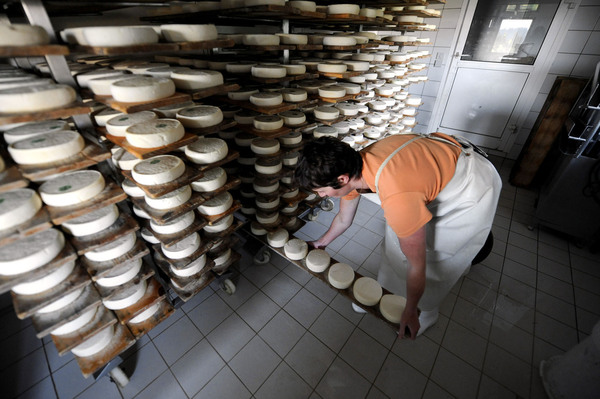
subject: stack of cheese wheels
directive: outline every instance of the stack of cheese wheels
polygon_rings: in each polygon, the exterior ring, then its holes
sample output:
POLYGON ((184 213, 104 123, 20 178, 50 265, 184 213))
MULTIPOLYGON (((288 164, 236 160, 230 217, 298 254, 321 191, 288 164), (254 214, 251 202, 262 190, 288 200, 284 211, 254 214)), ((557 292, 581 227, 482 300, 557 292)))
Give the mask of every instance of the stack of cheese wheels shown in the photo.
POLYGON ((187 90, 196 90, 205 89, 222 85, 224 82, 223 76, 220 71, 208 70, 180 69, 171 73, 170 77, 178 89, 187 90))
POLYGON ((60 131, 69 129, 68 123, 63 120, 48 120, 46 121, 29 123, 15 127, 4 132, 4 138, 7 144, 11 144, 17 141, 31 138, 38 135, 60 131))
POLYGON ((215 167, 205 171, 204 175, 200 178, 196 180, 191 183, 191 187, 193 191, 202 192, 211 192, 216 190, 222 187, 226 184, 227 180, 227 174, 223 168, 219 167, 215 167))
POLYGON ((170 78, 160 78, 140 76, 118 80, 110 84, 110 91, 113 98, 117 101, 127 103, 152 101, 172 96, 175 92, 175 84, 170 78))
POLYGON ((278 229, 274 231, 267 234, 267 240, 268 244, 275 248, 280 248, 285 246, 288 241, 289 235, 288 231, 282 228, 278 228, 278 229))
POLYGON ((172 104, 152 109, 154 113, 155 111, 160 117, 167 118, 176 118, 176 113, 186 108, 192 107, 196 104, 192 101, 188 101, 182 103, 172 104))
POLYGON ((173 181, 182 176, 185 172, 185 164, 179 157, 171 155, 162 155, 150 158, 136 164, 132 170, 132 176, 135 181, 140 184, 146 186, 165 184, 173 181))
POLYGON ((206 264, 206 255, 202 254, 201 256, 182 267, 175 267, 174 265, 170 265, 170 268, 173 273, 174 274, 179 277, 188 277, 192 276, 196 274, 202 270, 206 264))
POLYGON ((176 117, 185 127, 192 128, 205 128, 214 126, 220 124, 223 120, 223 113, 219 107, 207 105, 199 105, 192 107, 183 109, 177 113, 176 117))
POLYGON ((113 204, 85 214, 76 218, 64 222, 61 226, 64 231, 76 237, 81 237, 102 232, 103 231, 113 225, 117 220, 119 216, 119 211, 116 205, 113 204))
POLYGON ((22 86, 0 90, 0 110, 4 113, 20 113, 37 112, 61 108, 73 103, 76 99, 76 94, 74 89, 68 85, 58 84, 48 84, 44 85, 22 86), (52 101, 48 101, 51 97, 52 101))
POLYGON ((9 145, 8 150, 10 155, 16 163, 24 165, 32 165, 43 164, 52 162, 63 161, 81 152, 85 146, 84 138, 77 132, 69 130, 62 130, 56 132, 46 133, 31 137, 27 139, 17 141, 9 145))
POLYGON ((296 0, 290 0, 287 4, 293 8, 296 8, 302 11, 315 12, 316 12, 316 3, 312 1, 296 0))
POLYGON ((197 164, 211 164, 222 160, 226 158, 229 150, 226 141, 219 138, 199 138, 198 140, 186 147, 185 152, 187 158, 191 161, 197 164))
POLYGON ((138 123, 131 126, 126 129, 125 137, 130 145, 140 148, 160 148, 175 143, 183 138, 185 134, 184 128, 181 122, 176 119, 159 119, 138 123))
POLYGON ((31 220, 38 212, 42 206, 42 202, 36 191, 26 188, 0 193, 0 232, 7 230, 31 220))
POLYGON ((143 262, 141 258, 134 260, 122 263, 112 268, 108 273, 104 274, 96 280, 96 284, 102 287, 109 287, 107 288, 117 287, 130 281, 136 277, 142 268, 143 262))
POLYGON ((353 287, 353 294, 356 300, 360 303, 367 306, 373 306, 377 304, 380 300, 383 293, 382 288, 378 282, 372 278, 368 277, 360 277, 354 282, 353 287))
POLYGON ((154 219, 150 221, 150 226, 153 231, 158 234, 163 235, 171 235, 179 233, 183 231, 193 224, 195 220, 195 214, 192 210, 186 213, 173 219, 166 223, 162 224, 157 223, 154 219))
POLYGON ((224 231, 228 229, 233 224, 234 218, 233 214, 230 214, 222 218, 212 224, 209 224, 203 227, 203 230, 207 233, 219 233, 224 231))
POLYGON ((195 252, 200 248, 201 239, 198 233, 195 232, 174 244, 168 247, 161 243, 161 249, 163 253, 167 258, 172 259, 182 259, 190 257, 195 252))
POLYGON ((144 295, 146 291, 147 285, 147 280, 142 280, 138 283, 133 285, 119 290, 114 294, 107 298, 103 298, 102 301, 105 307, 111 310, 117 310, 124 309, 131 306, 140 300, 144 295))
POLYGON ((278 221, 279 217, 279 212, 275 211, 276 212, 269 212, 257 211, 256 213, 256 217, 257 221, 263 225, 272 225, 276 223, 278 221))
POLYGON ((95 262, 106 262, 121 257, 131 250, 136 245, 136 235, 134 231, 118 238, 110 242, 92 250, 84 253, 84 256, 88 259, 95 262))
POLYGON ((121 137, 125 137, 127 129, 132 126, 139 123, 148 122, 156 120, 157 116, 154 112, 150 111, 142 111, 136 113, 128 114, 124 114, 120 113, 107 120, 105 123, 106 128, 108 133, 114 136, 121 137))
POLYGON ((16 285, 11 288, 12 292, 18 295, 33 295, 52 289, 57 286, 66 279, 72 272, 75 267, 75 261, 71 261, 63 264, 48 272, 45 276, 24 282, 16 285))
POLYGON ((104 176, 100 172, 93 170, 82 170, 80 171, 70 172, 59 175, 43 183, 38 190, 42 200, 45 204, 55 207, 62 207, 80 204, 92 199, 102 192, 105 186, 104 176))
POLYGON ((198 210, 201 214, 211 216, 223 214, 229 210, 233 204, 233 197, 229 192, 225 191, 210 199, 198 206, 198 210))
POLYGON ((276 139, 256 138, 252 140, 250 148, 252 152, 258 155, 273 155, 277 154, 280 150, 280 142, 276 139))
POLYGON ((203 41, 216 40, 218 36, 218 33, 215 25, 209 24, 202 25, 200 24, 164 24, 159 27, 162 35, 166 41, 173 42, 203 41))
POLYGON ((317 273, 321 273, 325 271, 329 267, 331 259, 329 254, 325 250, 319 249, 312 249, 308 254, 306 258, 306 265, 308 269, 312 271, 317 273))
POLYGON ((154 198, 145 195, 145 201, 148 206, 154 209, 162 210, 166 210, 176 208, 186 203, 190 199, 192 194, 192 190, 190 185, 185 185, 164 195, 154 198))
POLYGON ((390 294, 387 294, 382 296, 379 304, 379 308, 382 315, 389 321, 393 323, 400 323, 401 317, 403 313, 406 306, 406 298, 402 296, 390 294))
POLYGON ((63 234, 57 230, 52 228, 0 247, 0 275, 7 276, 14 276, 34 270, 52 261, 62 250, 65 244, 65 240, 63 234))

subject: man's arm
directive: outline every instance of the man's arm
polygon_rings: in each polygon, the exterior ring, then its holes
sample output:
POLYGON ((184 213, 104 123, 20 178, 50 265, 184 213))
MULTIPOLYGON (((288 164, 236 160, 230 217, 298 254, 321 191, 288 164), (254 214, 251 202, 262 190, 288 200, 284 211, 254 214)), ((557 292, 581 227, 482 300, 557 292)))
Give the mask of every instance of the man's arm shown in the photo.
POLYGON ((406 307, 401 317, 399 333, 400 337, 404 337, 405 328, 408 327, 411 339, 415 339, 420 326, 417 309, 418 303, 425 289, 426 265, 426 227, 424 226, 410 236, 402 238, 398 238, 401 249, 408 261, 407 280, 407 300, 406 307))
POLYGON ((316 248, 324 248, 339 236, 345 232, 351 225, 354 219, 360 198, 358 195, 356 198, 349 200, 342 198, 340 201, 340 210, 333 220, 331 226, 325 234, 317 240, 310 243, 316 248))

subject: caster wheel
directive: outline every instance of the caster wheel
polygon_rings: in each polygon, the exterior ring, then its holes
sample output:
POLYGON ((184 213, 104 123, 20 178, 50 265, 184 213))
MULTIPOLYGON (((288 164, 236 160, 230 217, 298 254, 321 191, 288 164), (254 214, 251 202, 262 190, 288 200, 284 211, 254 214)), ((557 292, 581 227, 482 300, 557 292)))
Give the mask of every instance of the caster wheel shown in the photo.
POLYGON ((114 367, 109 373, 109 375, 114 382, 121 387, 125 387, 129 382, 129 379, 122 369, 118 367, 114 367))
POLYGON ((310 213, 307 215, 307 219, 310 221, 316 221, 318 217, 318 215, 310 213))
POLYGON ((236 289, 236 287, 234 283, 229 279, 226 279, 221 282, 220 288, 229 295, 233 295, 235 293, 236 289))
POLYGON ((322 209, 325 211, 332 211, 334 208, 334 202, 330 198, 326 198, 328 199, 323 200, 320 205, 321 209, 322 209))
POLYGON ((255 256, 253 260, 255 264, 260 265, 261 265, 265 264, 269 262, 271 257, 271 252, 267 249, 266 249, 261 252, 255 256))

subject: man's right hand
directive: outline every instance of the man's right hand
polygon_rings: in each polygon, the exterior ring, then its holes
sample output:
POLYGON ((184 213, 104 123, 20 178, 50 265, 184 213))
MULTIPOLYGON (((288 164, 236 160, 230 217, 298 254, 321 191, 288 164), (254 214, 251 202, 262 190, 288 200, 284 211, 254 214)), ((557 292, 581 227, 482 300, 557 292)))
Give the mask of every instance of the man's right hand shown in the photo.
POLYGON ((321 243, 318 239, 317 241, 309 241, 308 243, 309 247, 316 249, 323 249, 323 251, 326 247, 326 245, 321 243))

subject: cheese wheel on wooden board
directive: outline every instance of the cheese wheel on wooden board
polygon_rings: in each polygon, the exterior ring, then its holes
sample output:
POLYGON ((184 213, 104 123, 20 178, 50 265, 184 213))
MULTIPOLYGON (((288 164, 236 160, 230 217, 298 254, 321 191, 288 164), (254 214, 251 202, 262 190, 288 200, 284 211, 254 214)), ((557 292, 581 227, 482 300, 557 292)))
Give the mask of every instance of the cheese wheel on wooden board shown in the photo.
POLYGON ((42 134, 55 132, 65 130, 69 130, 69 126, 67 122, 63 120, 47 120, 49 121, 33 122, 24 124, 5 131, 4 134, 4 138, 7 144, 11 144, 15 142, 33 137, 42 134))
POLYGON ((283 44, 290 44, 295 45, 299 44, 302 45, 306 45, 308 42, 308 37, 307 35, 299 34, 289 34, 279 33, 276 35, 280 37, 280 43, 283 44))
POLYGON ((287 73, 287 69, 283 66, 269 65, 258 65, 252 67, 251 71, 252 77, 274 79, 281 78, 285 77, 287 73))
MULTIPOLYGON (((278 139, 282 145, 290 146, 294 146, 299 145, 302 141, 302 133, 298 131, 294 131, 280 137, 278 137, 278 139)), ((303 112, 302 115, 304 115, 303 112)))
POLYGON ((160 242, 150 230, 149 228, 143 227, 140 232, 143 239, 147 242, 148 242, 152 244, 156 244, 160 243, 160 242))
POLYGON ((271 175, 279 173, 282 169, 282 163, 281 161, 266 158, 262 159, 257 159, 255 164, 255 168, 256 172, 262 174, 267 175, 271 175))
POLYGON ((359 111, 359 107, 357 105, 349 103, 338 103, 334 105, 339 111, 340 115, 350 116, 357 115, 359 111))
MULTIPOLYGON (((290 215, 295 214, 298 208, 298 203, 295 204, 286 206, 285 207, 281 209, 281 213, 285 215, 290 215)), ((292 226, 295 225, 295 220, 294 223, 291 224, 292 226)), ((288 227, 286 224, 286 228, 288 227)))
POLYGON ((215 267, 221 266, 227 263, 231 257, 232 252, 231 248, 228 248, 220 254, 216 256, 213 260, 215 267))
POLYGON ((336 263, 329 268, 328 275, 328 280, 331 285, 335 288, 340 289, 344 289, 349 288, 352 284, 354 280, 355 275, 354 271, 350 265, 343 263, 336 263))
POLYGON ((298 88, 288 88, 284 89, 280 92, 284 100, 288 102, 292 102, 294 103, 301 102, 307 100, 308 95, 307 97, 308 92, 306 90, 298 88))
POLYGON ((188 277, 200 272, 206 263, 206 254, 202 254, 202 255, 193 261, 181 268, 177 268, 170 264, 171 271, 176 275, 180 277, 188 277))
POLYGON ((228 151, 228 146, 225 140, 218 138, 208 138, 202 137, 186 147, 185 152, 187 158, 197 164, 209 164, 217 162, 227 157, 228 151))
POLYGON ((262 236, 267 234, 268 233, 266 229, 259 223, 255 221, 252 221, 251 224, 251 230, 252 234, 259 236, 262 236))
POLYGON ((198 210, 201 214, 206 215, 212 216, 221 214, 225 212, 230 209, 233 204, 233 198, 229 192, 225 191, 210 199, 198 206, 198 210))
POLYGON ((325 250, 319 249, 312 249, 306 257, 306 265, 308 269, 312 271, 317 273, 321 273, 325 271, 329 267, 331 258, 329 254, 325 250))
POLYGON ((208 233, 217 233, 222 232, 226 230, 233 224, 234 218, 233 214, 230 214, 221 219, 215 223, 211 225, 207 225, 203 227, 203 230, 208 233))
POLYGON ((262 46, 271 46, 275 45, 276 46, 280 44, 280 40, 279 36, 275 35, 267 34, 245 34, 242 39, 243 45, 262 46))
POLYGON ((114 325, 110 325, 99 332, 90 337, 86 339, 81 343, 71 349, 71 352, 76 356, 82 358, 89 357, 101 352, 103 350, 108 347, 114 335, 114 325))
POLYGON ((301 10, 301 11, 316 12, 316 3, 312 1, 295 0, 291 0, 286 3, 293 8, 295 8, 301 10))
POLYGON ((255 117, 253 121, 253 125, 257 130, 268 131, 275 130, 279 129, 283 127, 284 121, 280 116, 276 115, 260 115, 255 117))
POLYGON ((332 4, 327 6, 327 14, 348 14, 359 15, 360 11, 360 6, 356 4, 332 4))
POLYGON ((121 148, 120 148, 113 154, 112 159, 113 163, 121 170, 131 170, 138 163, 142 160, 136 157, 136 156, 121 148))
MULTIPOLYGON (((278 114, 284 121, 284 125, 293 127, 294 126, 300 126, 306 122, 306 116, 303 112, 299 111, 285 111, 278 114)), ((301 142, 301 137, 300 140, 301 142)))
POLYGON ((279 219, 279 212, 268 212, 260 211, 260 210, 255 212, 256 214, 256 218, 258 222, 264 225, 270 225, 276 223, 279 219))
POLYGON ((252 67, 257 65, 257 63, 252 61, 238 61, 240 62, 235 62, 227 63, 225 67, 225 70, 230 73, 239 74, 247 74, 251 73, 251 69, 252 67))
POLYGON ((153 231, 159 234, 163 234, 168 235, 178 233, 184 230, 192 224, 195 220, 195 213, 192 211, 190 211, 164 224, 159 224, 152 220, 150 221, 150 225, 153 231))
POLYGON ((323 39, 323 45, 326 46, 354 46, 358 43, 357 42, 356 38, 349 36, 325 36, 323 39))
POLYGON ((193 128, 204 128, 214 126, 220 124, 223 120, 223 114, 219 107, 207 105, 198 105, 193 107, 187 108, 182 110, 177 113, 176 118, 182 123, 184 127, 193 128))
POLYGON ((268 244, 275 248, 279 248, 284 247, 287 242, 289 238, 289 234, 288 231, 282 228, 278 228, 278 229, 274 231, 267 234, 267 240, 268 244))
POLYGON ((340 98, 345 96, 346 94, 346 90, 344 87, 337 85, 331 85, 327 86, 323 86, 318 89, 319 96, 326 98, 340 98))
POLYGON ((132 208, 135 215, 141 218, 149 220, 151 219, 150 215, 147 212, 135 205, 133 205, 132 208))
POLYGON ((42 202, 36 191, 27 188, 23 188, 1 193, 0 194, 0 231, 12 228, 26 222, 35 216, 42 206, 42 202))
POLYGON ((56 83, 52 79, 46 78, 38 78, 37 76, 33 76, 23 75, 24 76, 19 76, 14 79, 11 78, 7 79, 0 75, 0 90, 11 89, 20 87, 35 86, 40 86, 47 85, 56 83))
POLYGON ((128 324, 138 324, 143 322, 151 317, 160 309, 161 304, 160 302, 152 305, 145 309, 141 312, 131 319, 129 320, 128 324))
POLYGON ((94 79, 106 77, 120 77, 126 74, 125 72, 107 68, 102 68, 90 71, 78 74, 75 77, 78 84, 81 88, 89 88, 89 82, 94 79))
POLYGON ((382 296, 379 304, 379 308, 382 315, 389 321, 393 323, 400 323, 402 315, 406 306, 406 298, 398 295, 387 294, 382 296))
POLYGON ((139 148, 156 148, 168 146, 170 144, 175 143, 183 138, 185 134, 184 128, 181 122, 175 119, 169 119, 163 118, 134 124, 126 129, 125 134, 128 143, 133 146, 139 148))
POLYGON ((296 64, 284 64, 282 65, 286 70, 286 76, 302 75, 306 73, 306 65, 296 64))
POLYGON ((253 94, 255 94, 259 93, 259 92, 258 88, 251 87, 247 87, 236 91, 232 91, 227 93, 229 98, 233 100, 240 101, 248 101, 253 94))
POLYGON ((145 196, 145 192, 133 182, 132 181, 128 179, 124 179, 121 185, 121 186, 126 194, 131 197, 138 198, 143 197, 145 196))
POLYGON ((279 182, 277 181, 273 182, 275 183, 268 182, 256 181, 253 183, 253 187, 256 192, 262 194, 270 194, 278 191, 279 189, 279 182))
POLYGON ((85 287, 81 287, 72 291, 61 297, 53 301, 49 304, 40 309, 37 310, 36 313, 41 314, 55 312, 69 305, 75 301, 79 297, 83 291, 85 287))
POLYGON ((271 92, 260 92, 252 94, 249 98, 249 101, 253 104, 260 107, 270 107, 280 105, 283 101, 283 97, 281 93, 271 92))
POLYGON ((104 176, 100 172, 93 170, 82 170, 61 174, 43 183, 38 190, 43 202, 50 206, 59 207, 69 206, 79 204, 90 200, 103 191, 105 184, 104 176))
POLYGON ((287 258, 291 260, 299 260, 303 259, 307 256, 308 250, 308 244, 303 240, 294 238, 287 241, 284 245, 284 252, 287 258))
POLYGON ((340 63, 320 63, 317 65, 317 69, 319 72, 330 73, 342 73, 346 72, 347 68, 347 65, 340 63))
POLYGON ((132 75, 127 73, 123 71, 118 71, 122 73, 118 74, 95 78, 88 81, 87 84, 89 88, 95 95, 100 96, 111 96, 111 84, 120 80, 127 79, 133 77, 132 75))
POLYGON ((280 149, 280 142, 276 139, 256 138, 252 140, 250 148, 255 154, 262 155, 267 155, 276 154, 280 149))
POLYGON ((188 236, 169 247, 168 248, 163 245, 161 247, 163 253, 167 258, 172 259, 182 259, 187 257, 193 254, 199 248, 201 243, 201 239, 198 233, 194 232, 188 236))
MULTIPOLYGON (((282 162, 284 166, 296 166, 299 160, 299 156, 300 156, 299 152, 292 152, 284 155, 283 160, 282 162)), ((281 181, 285 183, 283 180, 281 181)))
POLYGON ((325 126, 320 126, 313 130, 313 135, 315 138, 326 137, 324 136, 333 137, 338 137, 338 131, 335 127, 329 126, 327 126, 323 125, 325 126))
POLYGON ((80 314, 74 319, 63 324, 61 326, 50 331, 50 334, 54 336, 60 336, 69 334, 74 332, 82 328, 87 324, 92 321, 97 312, 100 307, 97 306, 85 311, 80 314))
POLYGON ((328 120, 334 120, 338 118, 340 113, 338 109, 332 106, 320 106, 314 109, 314 115, 317 119, 328 120))
POLYGON ((96 284, 103 287, 116 287, 120 285, 124 284, 130 281, 137 276, 142 267, 143 263, 142 259, 137 259, 130 262, 127 262, 111 269, 107 274, 102 275, 102 277, 96 280, 96 284))
POLYGON ((51 228, 44 231, 24 238, 6 245, 0 247, 0 275, 8 276, 12 276, 28 272, 38 268, 53 260, 63 249, 65 242, 64 235, 58 230, 51 228))
POLYGON ((353 293, 356 300, 360 303, 367 306, 373 306, 377 304, 380 300, 382 296, 383 291, 380 285, 377 281, 372 278, 368 277, 361 277, 355 281, 353 285, 353 293))
POLYGON ((193 191, 202 192, 210 192, 216 190, 221 187, 224 186, 227 180, 227 174, 223 168, 219 167, 215 167, 206 171, 202 177, 195 181, 191 182, 191 187, 193 191))
POLYGON ((125 289, 119 291, 115 294, 108 298, 103 298, 102 302, 104 306, 108 309, 113 310, 117 310, 124 309, 134 304, 140 300, 144 295, 146 291, 147 285, 147 281, 142 279, 139 283, 125 289))
POLYGON ((94 120, 95 121, 97 126, 105 127, 107 122, 111 119, 117 116, 125 115, 127 115, 117 110, 115 110, 111 108, 106 108, 95 114, 93 114, 94 120))
POLYGON ((145 201, 147 205, 154 209, 163 210, 172 209, 184 204, 191 198, 192 192, 190 185, 185 185, 164 195, 154 198, 145 195, 145 201))
POLYGON ((143 185, 156 185, 168 183, 180 177, 185 171, 185 165, 180 158, 172 155, 162 155, 160 156, 152 157, 136 164, 132 170, 132 176, 135 181, 143 185))
POLYGON ((85 236, 98 233, 112 225, 119 218, 119 211, 116 205, 112 204, 111 205, 101 208, 65 222, 61 226, 66 232, 77 237, 85 236))
POLYGON ((171 78, 178 89, 187 90, 199 90, 223 85, 224 81, 222 73, 215 70, 203 70, 190 69, 186 70, 182 70, 171 72, 171 78))
POLYGON ((34 295, 49 290, 58 285, 70 275, 75 266, 75 261, 69 261, 40 278, 24 282, 14 286, 10 289, 16 294, 21 295, 34 295))
POLYGON ((103 262, 115 259, 125 254, 134 247, 137 239, 135 232, 131 232, 110 242, 92 250, 84 253, 84 256, 91 261, 103 262))
POLYGON ((85 39, 86 45, 97 47, 110 47, 125 46, 158 43, 159 37, 154 28, 147 26, 105 26, 103 27, 87 27, 83 28, 82 32, 85 39))
POLYGON ((50 38, 47 32, 41 26, 25 24, 8 24, 4 23, 0 25, 0 46, 5 46, 9 47, 14 46, 28 46, 50 44, 50 38))
POLYGON ((110 84, 110 91, 113 98, 117 101, 126 103, 139 102, 146 102, 160 99, 172 96, 175 92, 175 84, 170 78, 160 78, 140 76, 118 80, 110 84))
POLYGON ((184 42, 193 41, 191 42, 203 41, 216 40, 218 36, 218 33, 215 25, 209 24, 162 24, 160 28, 161 33, 165 40, 169 42, 184 42))
POLYGON ((76 100, 76 94, 73 88, 67 85, 59 84, 50 84, 46 85, 42 85, 19 87, 8 89, 0 90, 0 112, 5 113, 18 113, 37 112, 61 108, 70 104, 76 100))
POLYGON ((126 137, 127 129, 133 125, 145 122, 154 121, 159 118, 154 112, 150 111, 142 111, 137 113, 127 114, 119 114, 110 119, 106 121, 106 128, 108 133, 114 136, 121 137, 126 137))

